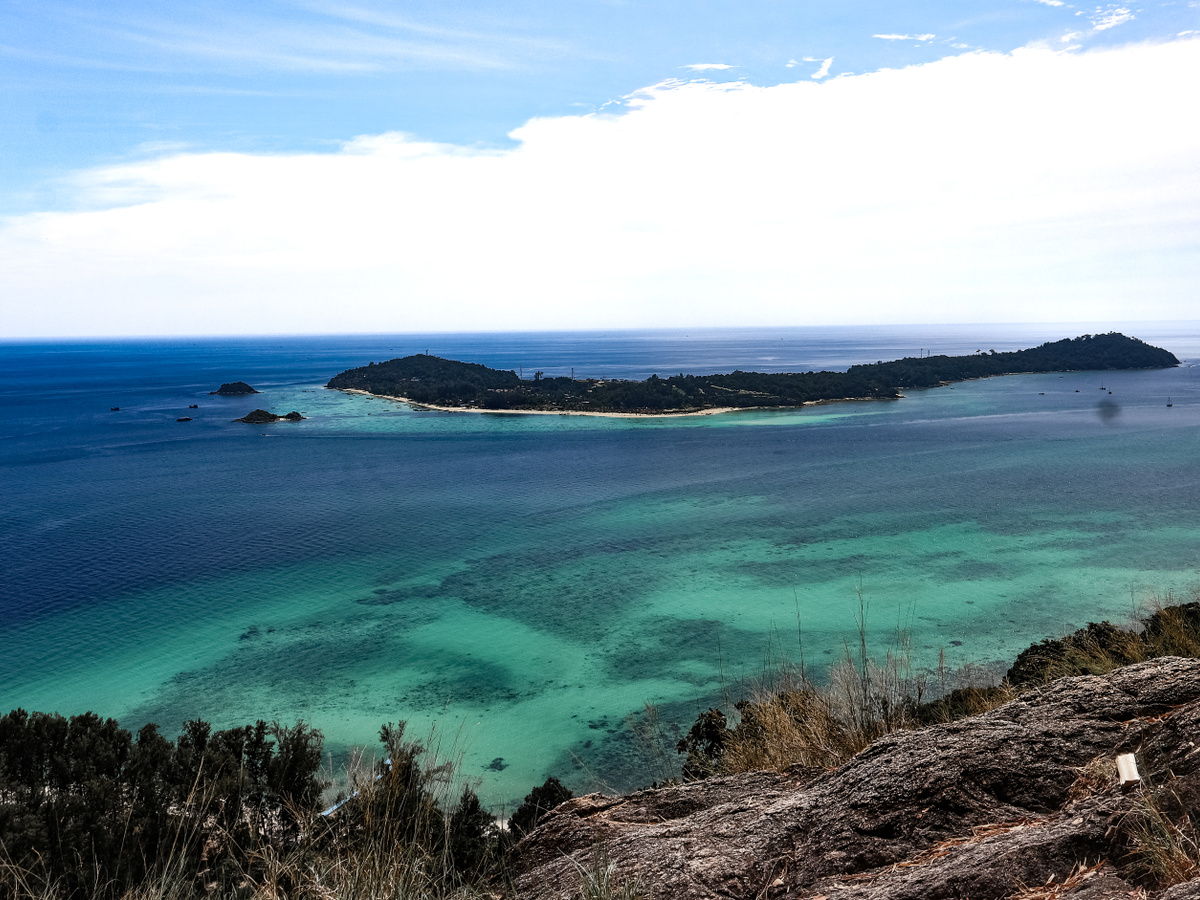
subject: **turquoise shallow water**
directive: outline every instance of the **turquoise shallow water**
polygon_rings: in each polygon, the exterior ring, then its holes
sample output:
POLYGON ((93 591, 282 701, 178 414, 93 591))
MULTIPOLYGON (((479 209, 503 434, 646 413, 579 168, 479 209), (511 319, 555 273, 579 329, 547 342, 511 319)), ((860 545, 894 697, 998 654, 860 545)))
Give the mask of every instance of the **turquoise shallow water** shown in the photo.
MULTIPOLYGON (((899 620, 910 624, 918 664, 1008 661, 1028 643, 1199 585, 1200 370, 1012 376, 913 393, 903 401, 663 420, 432 413, 319 388, 338 369, 445 342, 444 353, 509 366, 591 366, 611 375, 741 368, 836 366, 914 352, 920 336, 899 328, 773 333, 681 335, 389 337, 141 344, 0 345, 0 472, 7 500, 0 514, 0 706, 116 715, 127 727, 154 720, 168 731, 197 714, 223 724, 302 716, 322 728, 333 751, 372 742, 381 723, 406 717, 422 735, 434 728, 491 802, 512 802, 552 773, 580 788, 640 784, 648 774, 624 720, 650 702, 683 728, 728 685, 758 672, 770 647, 794 654, 798 610, 807 662, 820 668, 853 636, 858 585, 869 600, 871 643, 882 652, 899 620), (242 426, 229 420, 257 405, 309 415, 300 425, 242 426), (216 384, 241 376, 265 390, 256 399, 209 398, 216 384), (174 422, 192 402, 192 423, 174 422)), ((946 331, 947 350, 1018 347, 1088 328, 1035 332, 946 331)), ((1185 325, 1132 331, 1189 359, 1200 358, 1200 328, 1185 325)))

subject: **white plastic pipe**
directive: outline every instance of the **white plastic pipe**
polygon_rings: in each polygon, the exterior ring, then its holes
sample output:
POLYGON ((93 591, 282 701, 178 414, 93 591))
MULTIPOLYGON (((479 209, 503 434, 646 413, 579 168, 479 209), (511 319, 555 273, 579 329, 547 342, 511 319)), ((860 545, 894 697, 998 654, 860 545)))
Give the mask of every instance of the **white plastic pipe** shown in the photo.
POLYGON ((1120 783, 1124 784, 1141 780, 1137 767, 1135 755, 1131 753, 1119 755, 1116 759, 1120 783))

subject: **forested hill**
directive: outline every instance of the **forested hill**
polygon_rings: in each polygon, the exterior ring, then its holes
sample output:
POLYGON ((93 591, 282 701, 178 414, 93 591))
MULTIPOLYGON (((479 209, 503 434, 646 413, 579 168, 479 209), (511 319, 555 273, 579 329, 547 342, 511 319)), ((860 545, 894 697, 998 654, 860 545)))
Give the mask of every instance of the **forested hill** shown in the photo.
POLYGON ((1163 368, 1180 364, 1170 352, 1116 332, 1050 342, 1031 349, 1004 353, 984 352, 963 356, 910 357, 895 361, 853 366, 847 372, 765 373, 741 372, 703 376, 679 375, 664 378, 654 375, 645 381, 547 378, 539 372, 531 379, 521 379, 513 372, 421 354, 350 369, 335 376, 326 386, 333 389, 354 389, 385 396, 402 397, 418 403, 467 409, 661 413, 719 408, 788 407, 824 400, 847 399, 895 399, 902 388, 929 386, 995 375, 1041 372, 1163 368))
POLYGON ((983 352, 965 356, 936 356, 904 359, 851 367, 847 373, 868 372, 897 387, 929 386, 987 376, 1038 372, 1167 368, 1179 365, 1179 360, 1170 352, 1116 332, 1106 334, 1089 335, 1046 343, 1031 349, 1001 353, 983 352))

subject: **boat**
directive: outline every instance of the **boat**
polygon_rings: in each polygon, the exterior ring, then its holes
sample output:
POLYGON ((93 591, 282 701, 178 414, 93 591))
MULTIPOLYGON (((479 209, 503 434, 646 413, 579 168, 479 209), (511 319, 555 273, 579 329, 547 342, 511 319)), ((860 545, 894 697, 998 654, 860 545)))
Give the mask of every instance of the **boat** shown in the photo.
POLYGON ((189 409, 196 409, 198 408, 198 404, 193 404, 189 406, 189 409))
POLYGON ((186 417, 177 418, 176 421, 179 422, 187 422, 192 421, 191 417, 184 416, 186 417))
POLYGON ((1166 405, 1169 408, 1173 406, 1172 402, 1170 397, 1168 397, 1168 401, 1166 405))
POLYGON ((115 406, 110 408, 110 411, 119 411, 121 407, 117 407, 115 406))

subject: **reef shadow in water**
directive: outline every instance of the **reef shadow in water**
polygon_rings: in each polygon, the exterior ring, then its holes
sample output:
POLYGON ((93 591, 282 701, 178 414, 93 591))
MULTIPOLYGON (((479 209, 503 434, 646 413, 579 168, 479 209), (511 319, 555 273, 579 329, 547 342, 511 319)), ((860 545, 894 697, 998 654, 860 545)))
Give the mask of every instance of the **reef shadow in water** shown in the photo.
POLYGON ((947 582, 954 581, 965 581, 1000 580, 1012 577, 1013 573, 1012 567, 975 559, 968 559, 959 561, 950 565, 944 565, 937 567, 938 576, 947 582))
POLYGON ((662 572, 661 560, 681 551, 681 539, 667 537, 642 540, 603 541, 585 546, 538 547, 496 554, 469 561, 465 569, 445 577, 438 585, 381 588, 355 602, 370 606, 387 606, 415 599, 455 599, 486 613, 516 621, 531 628, 571 639, 587 639, 621 619, 629 607, 643 601, 667 576, 662 572), (622 555, 622 565, 613 565, 613 556, 622 555))
POLYGON ((486 709, 496 704, 514 703, 537 696, 544 689, 542 684, 531 685, 523 681, 505 666, 467 654, 443 651, 424 668, 432 677, 419 683, 404 687, 395 697, 395 708, 428 710, 451 706, 472 706, 486 709))
POLYGON ((647 717, 646 709, 632 710, 624 717, 608 716, 591 723, 594 736, 563 751, 549 767, 548 773, 557 776, 577 792, 595 791, 628 793, 660 780, 677 776, 684 757, 675 752, 675 744, 694 723, 699 713, 720 701, 717 693, 698 697, 695 701, 663 703, 654 707, 658 724, 654 725, 647 717))
POLYGON ((355 599, 356 603, 367 606, 388 606, 416 599, 429 599, 441 596, 445 593, 439 585, 419 585, 419 586, 396 588, 382 588, 374 589, 370 595, 355 599))
POLYGON ((606 676, 615 683, 629 683, 647 680, 676 680, 690 683, 703 692, 710 690, 719 679, 720 660, 723 653, 734 659, 750 659, 766 650, 764 635, 758 632, 740 629, 718 620, 656 617, 640 624, 637 633, 622 640, 606 653, 604 663, 606 676), (686 662, 699 663, 705 673, 698 673, 695 666, 684 668, 681 664, 686 662))
POLYGON ((259 717, 271 719, 273 709, 304 710, 304 719, 317 724, 338 719, 337 713, 348 709, 376 716, 380 724, 394 720, 404 709, 396 705, 395 696, 369 687, 373 676, 398 660, 419 660, 424 670, 434 672, 457 665, 459 656, 441 651, 431 660, 427 649, 415 650, 405 643, 394 616, 364 617, 351 621, 329 622, 315 621, 288 628, 255 625, 242 632, 224 657, 207 666, 180 672, 161 684, 151 697, 120 716, 138 727, 150 721, 158 724, 168 736, 186 719, 221 715, 213 724, 222 727, 246 724, 259 717))

